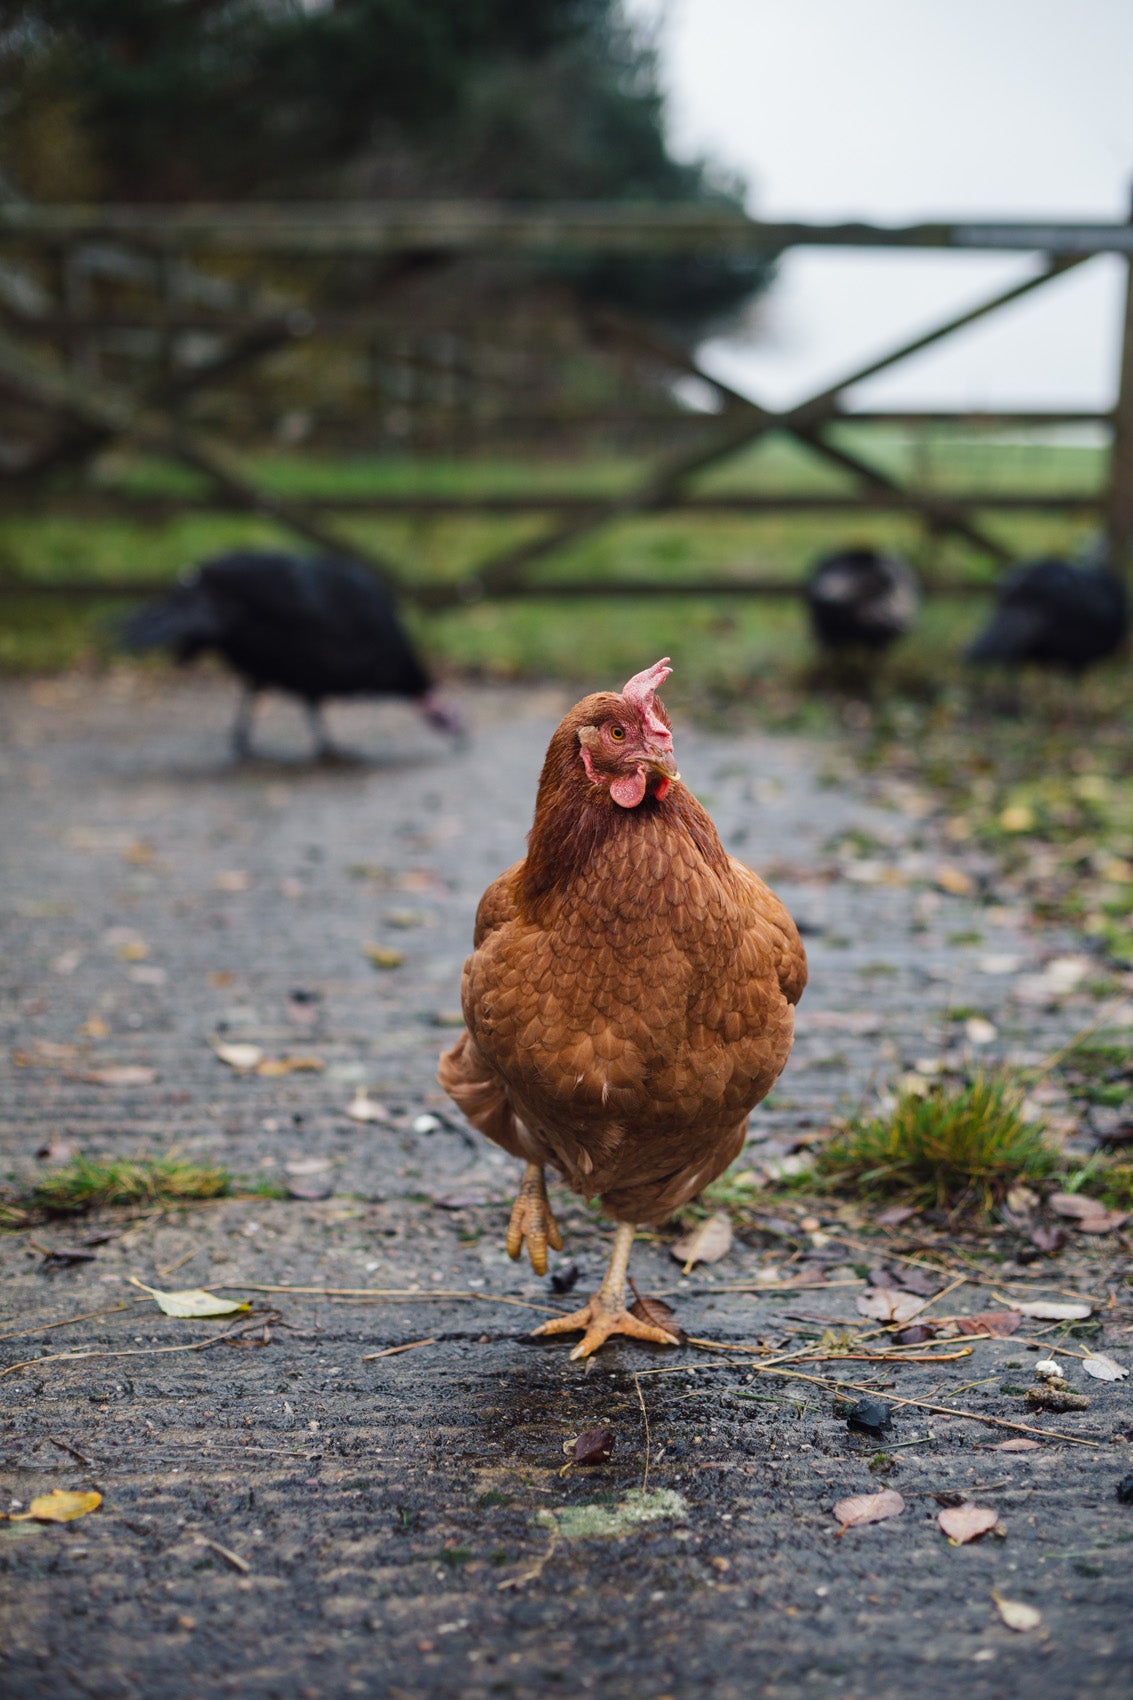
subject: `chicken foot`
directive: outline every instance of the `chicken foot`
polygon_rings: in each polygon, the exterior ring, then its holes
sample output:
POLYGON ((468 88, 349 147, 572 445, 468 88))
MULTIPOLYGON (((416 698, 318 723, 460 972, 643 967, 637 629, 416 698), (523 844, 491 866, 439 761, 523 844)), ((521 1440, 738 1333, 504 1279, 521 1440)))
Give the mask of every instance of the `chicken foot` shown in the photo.
POLYGON ((561 1252, 563 1244, 560 1230, 549 1204, 542 1165, 528 1161, 511 1216, 506 1241, 507 1255, 513 1260, 519 1259, 525 1240, 532 1269, 539 1276, 546 1274, 548 1245, 561 1252))
POLYGON ((584 1330, 584 1338, 570 1354, 572 1360, 589 1358, 614 1332, 662 1344, 678 1345, 678 1338, 657 1326, 643 1322, 629 1313, 625 1306, 625 1286, 629 1258, 636 1230, 632 1223, 618 1222, 613 1250, 602 1286, 584 1308, 541 1325, 532 1332, 537 1336, 584 1330))

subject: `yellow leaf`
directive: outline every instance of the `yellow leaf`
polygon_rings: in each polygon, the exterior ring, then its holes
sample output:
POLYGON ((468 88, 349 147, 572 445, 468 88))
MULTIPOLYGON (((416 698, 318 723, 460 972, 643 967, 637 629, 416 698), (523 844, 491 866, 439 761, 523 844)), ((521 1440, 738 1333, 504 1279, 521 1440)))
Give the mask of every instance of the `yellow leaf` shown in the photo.
POLYGON ((364 946, 364 954, 375 968, 382 970, 397 968, 403 964, 405 959, 404 953, 398 950, 376 945, 364 946))
POLYGON ((102 1503, 102 1495, 96 1491, 78 1492, 55 1489, 51 1493, 33 1498, 27 1512, 13 1515, 7 1520, 14 1521, 34 1520, 48 1522, 66 1522, 85 1515, 94 1510, 102 1503))
POLYGON ((135 1279, 131 1278, 133 1284, 150 1294, 163 1312, 167 1315, 180 1318, 198 1318, 229 1315, 249 1311, 251 1307, 248 1301, 224 1299, 201 1289, 173 1291, 169 1292, 155 1289, 135 1279))

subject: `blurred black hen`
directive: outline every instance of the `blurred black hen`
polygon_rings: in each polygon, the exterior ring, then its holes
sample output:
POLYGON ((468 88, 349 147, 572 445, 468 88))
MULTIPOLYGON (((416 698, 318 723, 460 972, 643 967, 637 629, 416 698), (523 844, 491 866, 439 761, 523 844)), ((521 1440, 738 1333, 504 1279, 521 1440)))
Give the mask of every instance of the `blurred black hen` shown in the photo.
POLYGON ((996 610, 987 626, 965 653, 969 662, 1017 665, 1030 662, 1078 672, 1116 652, 1129 631, 1129 599, 1120 578, 1104 567, 1075 565, 1053 556, 1019 566, 1006 576, 999 588, 996 610))
POLYGON ((433 727, 457 734, 463 729, 457 717, 436 698, 428 675, 400 623, 390 592, 367 568, 350 560, 300 557, 266 551, 235 551, 200 564, 164 597, 139 609, 122 627, 122 641, 133 650, 166 648, 182 663, 210 649, 224 658, 246 685, 231 734, 237 757, 248 756, 255 694, 270 687, 299 697, 306 705, 319 755, 333 754, 320 714, 324 698, 344 696, 400 696, 412 700, 433 727))
POLYGON ((813 633, 820 644, 829 649, 884 649, 912 629, 918 613, 920 596, 918 581, 909 566, 899 558, 868 548, 853 548, 822 557, 813 570, 806 591, 813 633))

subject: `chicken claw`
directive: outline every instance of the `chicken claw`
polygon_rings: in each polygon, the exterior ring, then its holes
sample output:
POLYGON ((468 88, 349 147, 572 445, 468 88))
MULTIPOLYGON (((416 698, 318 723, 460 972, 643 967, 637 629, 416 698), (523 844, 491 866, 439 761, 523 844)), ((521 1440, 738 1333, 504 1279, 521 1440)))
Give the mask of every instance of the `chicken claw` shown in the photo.
POLYGON ((657 1326, 640 1320, 629 1313, 624 1302, 626 1271, 635 1231, 633 1224, 619 1222, 610 1262, 601 1289, 593 1295, 584 1308, 541 1325, 533 1331, 534 1336, 584 1330, 584 1338, 570 1354, 572 1361, 587 1358, 600 1348, 611 1335, 617 1333, 661 1344, 678 1345, 681 1341, 676 1336, 657 1326))
POLYGON ((509 1222, 506 1244, 507 1255, 513 1260, 519 1259, 525 1240, 531 1265, 535 1273, 541 1276, 547 1272, 547 1244, 561 1252, 563 1244, 560 1230, 551 1209, 547 1195, 543 1170, 539 1164, 528 1162, 509 1222))

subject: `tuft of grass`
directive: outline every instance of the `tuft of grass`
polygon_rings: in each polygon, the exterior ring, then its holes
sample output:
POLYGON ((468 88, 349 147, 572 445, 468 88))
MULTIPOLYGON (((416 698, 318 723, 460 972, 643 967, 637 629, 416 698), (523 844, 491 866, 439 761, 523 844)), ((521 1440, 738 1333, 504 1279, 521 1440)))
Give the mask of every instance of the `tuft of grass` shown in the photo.
POLYGON ((818 1172, 836 1184, 851 1181, 870 1193, 903 1195, 917 1202, 942 1208, 967 1204, 988 1210, 1017 1179, 1040 1180, 1056 1166, 1057 1155, 1042 1126, 1023 1117, 1021 1091, 1008 1077, 981 1073, 964 1086, 939 1086, 924 1096, 904 1091, 889 1116, 857 1119, 818 1156, 818 1172))
POLYGON ((285 1196, 270 1183, 250 1189, 238 1187, 228 1171, 215 1165, 201 1165, 176 1156, 140 1159, 92 1159, 80 1154, 55 1172, 40 1179, 9 1205, 52 1215, 79 1214, 102 1207, 207 1200, 250 1190, 266 1196, 285 1196))

